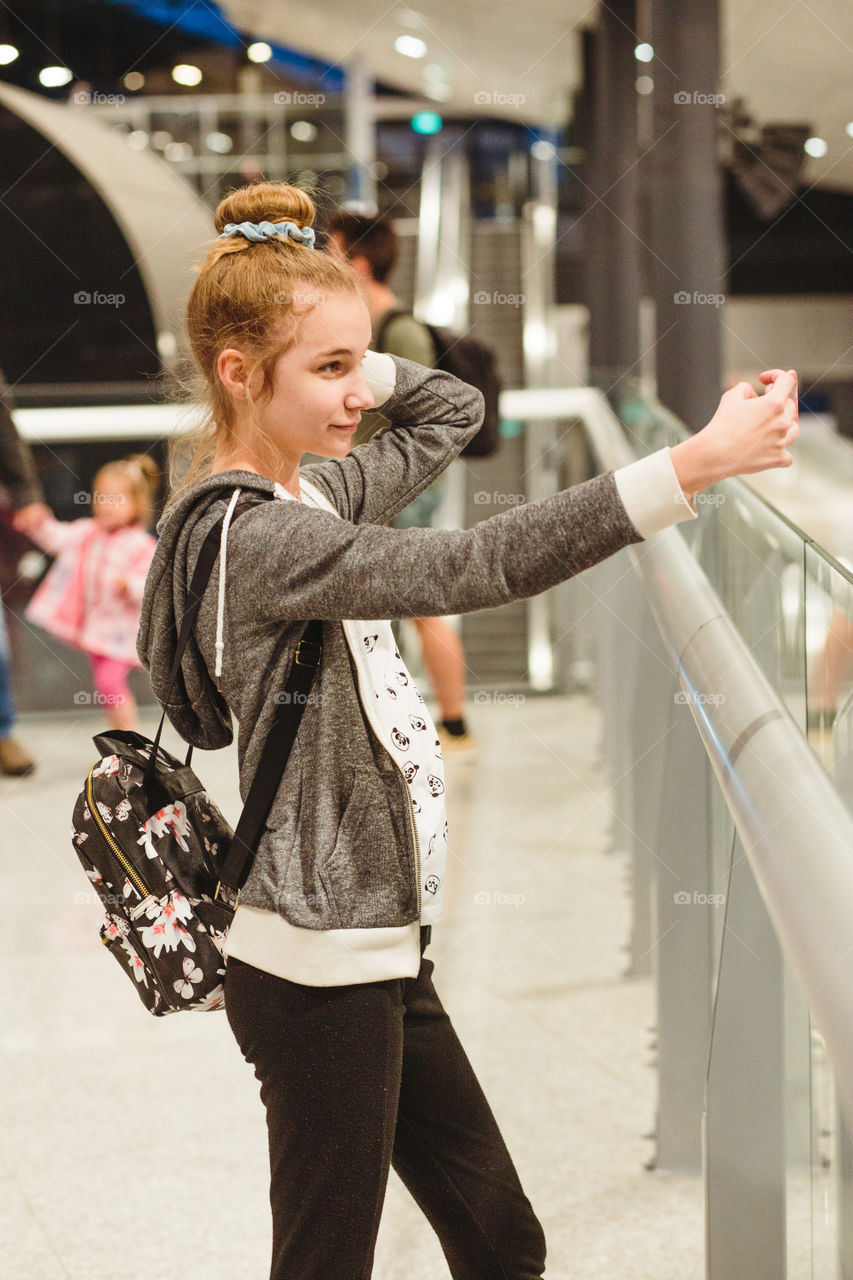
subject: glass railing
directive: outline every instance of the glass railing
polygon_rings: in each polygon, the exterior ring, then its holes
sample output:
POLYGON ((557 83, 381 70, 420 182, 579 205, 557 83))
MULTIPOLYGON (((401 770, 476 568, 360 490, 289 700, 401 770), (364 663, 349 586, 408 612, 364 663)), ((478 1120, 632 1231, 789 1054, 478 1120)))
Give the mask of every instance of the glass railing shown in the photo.
MULTIPOLYGON (((843 1212, 849 1191, 851 1138, 839 1116, 832 1070, 797 978, 781 954, 720 793, 711 798, 718 834, 712 841, 711 881, 726 898, 712 929, 714 1008, 708 1064, 705 1162, 711 1277, 834 1280, 849 1275, 850 1212, 843 1212), (728 1203, 732 1194, 751 1196, 754 1224, 753 1257, 742 1257, 742 1244, 726 1240, 725 1219, 738 1208, 728 1203), (737 1158, 746 1176, 733 1180, 729 1159, 737 1158)), ((699 497, 699 520, 681 529, 694 555, 774 690, 802 731, 848 806, 853 810, 853 573, 744 481, 726 481, 699 497)), ((820 487, 813 478, 823 470, 832 486, 853 485, 853 450, 804 432, 808 484, 788 487, 799 510, 804 510, 804 490, 812 492, 816 527, 821 522, 820 487)), ((660 406, 637 397, 620 405, 620 416, 638 456, 686 437, 686 430, 660 406)), ((815 920, 814 945, 820 946, 820 920, 815 920)), ((774 495, 785 502, 785 484, 774 495)))

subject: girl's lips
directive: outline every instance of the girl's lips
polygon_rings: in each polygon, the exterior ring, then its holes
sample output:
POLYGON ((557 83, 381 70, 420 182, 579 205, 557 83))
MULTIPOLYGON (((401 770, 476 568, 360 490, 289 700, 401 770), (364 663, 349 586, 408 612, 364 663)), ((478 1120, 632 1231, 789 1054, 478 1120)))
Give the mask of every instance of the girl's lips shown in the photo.
POLYGON ((357 422, 352 424, 330 424, 333 428, 341 430, 351 431, 355 431, 359 425, 357 422))

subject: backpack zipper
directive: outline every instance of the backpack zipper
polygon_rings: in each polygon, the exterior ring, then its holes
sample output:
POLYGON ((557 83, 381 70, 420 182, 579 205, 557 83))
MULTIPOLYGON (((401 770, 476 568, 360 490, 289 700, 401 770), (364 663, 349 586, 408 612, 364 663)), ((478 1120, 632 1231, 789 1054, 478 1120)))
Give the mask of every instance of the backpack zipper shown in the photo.
POLYGON ((153 896, 140 875, 131 865, 108 831, 99 812, 93 795, 92 784, 93 774, 99 763, 92 766, 86 781, 86 792, 89 809, 104 839, 142 898, 153 896))

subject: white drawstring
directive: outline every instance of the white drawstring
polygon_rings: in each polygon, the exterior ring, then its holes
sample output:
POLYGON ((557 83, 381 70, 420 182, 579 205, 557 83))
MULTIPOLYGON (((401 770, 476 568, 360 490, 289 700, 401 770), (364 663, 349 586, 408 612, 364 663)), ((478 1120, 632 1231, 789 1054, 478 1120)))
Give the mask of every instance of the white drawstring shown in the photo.
POLYGON ((239 488, 235 490, 224 518, 221 533, 219 563, 219 581, 217 607, 217 625, 215 647, 216 652, 215 675, 217 683, 217 688, 221 688, 220 682, 224 644, 223 634, 224 616, 224 600, 226 573, 227 536, 232 514, 241 490, 239 488))

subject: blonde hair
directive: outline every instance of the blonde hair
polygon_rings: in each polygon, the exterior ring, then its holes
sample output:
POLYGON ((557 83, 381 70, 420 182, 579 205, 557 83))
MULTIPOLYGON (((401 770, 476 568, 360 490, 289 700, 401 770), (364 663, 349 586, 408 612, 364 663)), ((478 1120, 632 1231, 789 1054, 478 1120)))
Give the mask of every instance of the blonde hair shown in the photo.
POLYGON ((108 462, 99 469, 93 480, 93 494, 103 489, 111 481, 118 481, 124 485, 135 505, 135 517, 127 523, 141 522, 148 527, 152 517, 152 508, 161 477, 161 470, 148 454, 133 454, 125 458, 108 462))
MULTIPOLYGON (((298 318, 310 308, 314 294, 329 290, 360 294, 360 287, 351 266, 341 259, 280 236, 256 243, 237 236, 214 241, 201 267, 189 299, 186 315, 187 336, 198 369, 194 398, 203 405, 203 417, 170 451, 171 505, 184 490, 211 474, 214 456, 233 457, 240 445, 235 435, 235 403, 218 376, 217 363, 221 351, 233 346, 246 356, 249 376, 258 370, 262 375, 261 398, 272 394, 272 371, 279 356, 298 341, 298 318)), ((219 203, 213 220, 218 234, 230 223, 291 221, 301 228, 311 227, 316 212, 313 200, 304 188, 284 183, 262 182, 233 190, 219 203)), ((258 441, 274 475, 278 456, 273 444, 258 430, 258 441)))

